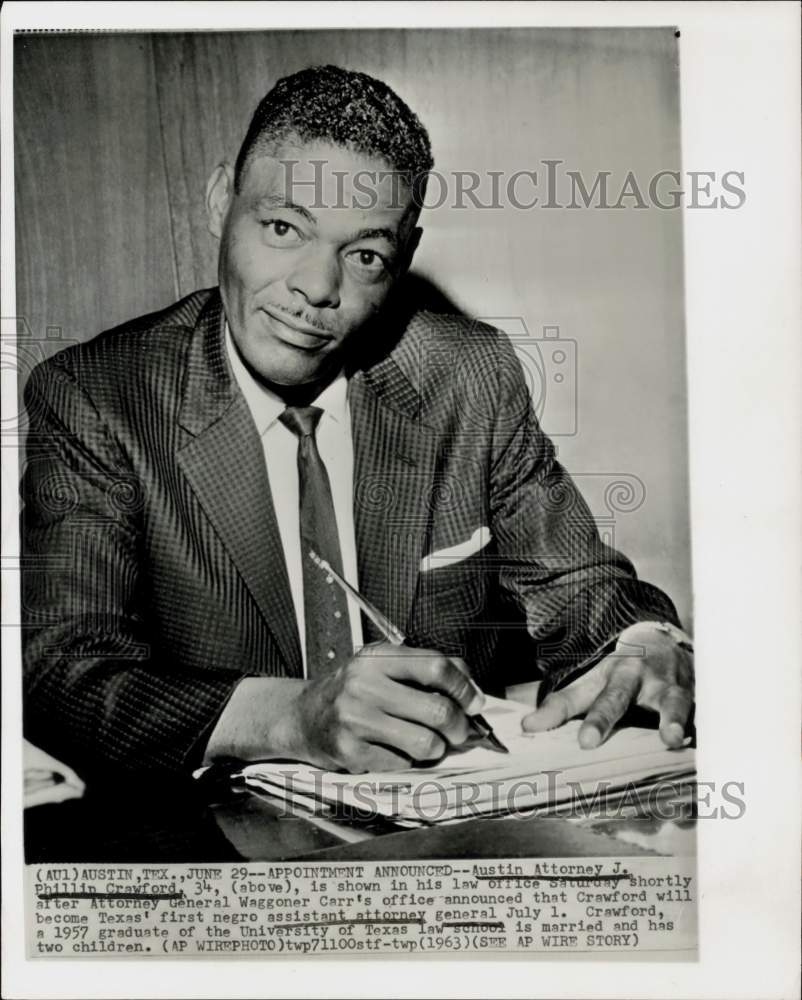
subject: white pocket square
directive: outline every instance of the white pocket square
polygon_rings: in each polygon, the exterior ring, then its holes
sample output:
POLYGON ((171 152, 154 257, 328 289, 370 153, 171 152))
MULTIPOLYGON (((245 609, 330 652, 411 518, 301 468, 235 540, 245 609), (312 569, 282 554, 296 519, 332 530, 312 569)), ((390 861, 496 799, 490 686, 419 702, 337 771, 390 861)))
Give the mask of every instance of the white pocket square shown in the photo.
POLYGON ((476 529, 469 539, 454 546, 436 551, 428 554, 422 559, 420 566, 420 572, 424 573, 432 570, 444 568, 465 560, 483 549, 491 540, 491 535, 488 527, 482 526, 476 529))

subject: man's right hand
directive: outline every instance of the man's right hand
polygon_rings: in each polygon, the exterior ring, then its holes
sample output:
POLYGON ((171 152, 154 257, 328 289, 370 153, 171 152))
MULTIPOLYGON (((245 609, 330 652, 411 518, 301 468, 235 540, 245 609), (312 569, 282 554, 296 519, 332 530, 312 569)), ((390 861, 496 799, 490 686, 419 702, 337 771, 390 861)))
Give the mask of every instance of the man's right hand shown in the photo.
POLYGON ((461 660, 450 659, 432 650, 417 649, 382 643, 366 647, 348 663, 316 679, 307 686, 297 700, 295 717, 299 733, 318 763, 355 772, 370 770, 390 770, 408 767, 411 761, 421 762, 439 760, 450 746, 463 744, 471 732, 467 715, 481 710, 482 697, 470 680, 467 668, 461 660))
POLYGON ((246 678, 238 686, 214 730, 207 749, 207 762, 223 755, 248 759, 287 756, 334 770, 343 769, 354 772, 404 769, 412 762, 438 761, 450 745, 462 745, 471 733, 468 717, 482 710, 483 697, 471 680, 464 661, 432 651, 382 643, 367 646, 348 662, 308 682, 267 678, 246 678))

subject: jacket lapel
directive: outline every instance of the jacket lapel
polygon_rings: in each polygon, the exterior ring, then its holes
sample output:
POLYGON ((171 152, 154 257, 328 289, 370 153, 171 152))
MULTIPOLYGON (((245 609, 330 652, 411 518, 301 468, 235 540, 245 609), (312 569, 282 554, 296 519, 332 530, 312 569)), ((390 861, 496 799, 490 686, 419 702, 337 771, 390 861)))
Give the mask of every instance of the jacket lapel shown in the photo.
POLYGON ((302 663, 293 602, 260 440, 246 402, 233 381, 224 349, 224 315, 219 293, 215 292, 201 311, 188 354, 180 421, 189 436, 177 459, 189 483, 255 601, 282 654, 290 676, 303 676, 302 663))
MULTIPOLYGON (((354 448, 354 513, 360 588, 364 595, 402 629, 408 629, 420 564, 430 529, 433 478, 438 454, 438 438, 433 430, 418 420, 419 396, 399 365, 390 357, 369 371, 356 373, 350 380, 349 392, 354 448)), ((382 637, 371 623, 366 623, 366 637, 376 640, 382 637)))

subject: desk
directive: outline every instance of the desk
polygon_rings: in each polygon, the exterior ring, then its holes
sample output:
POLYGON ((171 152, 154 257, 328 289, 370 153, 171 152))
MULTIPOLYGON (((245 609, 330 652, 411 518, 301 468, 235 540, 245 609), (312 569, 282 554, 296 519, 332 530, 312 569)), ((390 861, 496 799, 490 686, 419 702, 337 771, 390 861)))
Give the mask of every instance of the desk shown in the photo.
POLYGON ((243 788, 201 788, 188 782, 161 788, 131 788, 124 796, 114 790, 89 788, 84 798, 27 809, 25 819, 26 860, 30 862, 143 862, 233 862, 245 860, 372 860, 471 857, 614 857, 655 855, 692 856, 695 852, 695 824, 693 804, 678 799, 672 820, 642 812, 638 815, 572 820, 531 816, 499 819, 478 818, 451 825, 403 831, 380 819, 360 828, 355 841, 352 828, 318 824, 306 817, 288 816, 282 805, 243 788))
MULTIPOLYGON (((285 807, 243 787, 198 783, 187 779, 164 787, 89 788, 83 799, 28 809, 24 820, 27 862, 233 862, 245 860, 329 859, 376 860, 470 857, 479 858, 633 856, 644 855, 695 856, 695 804, 681 791, 656 805, 631 806, 626 814, 567 819, 531 816, 501 819, 476 818, 452 825, 405 831, 382 819, 352 827, 289 815, 285 807)), ((507 696, 531 704, 536 702, 537 682, 507 689, 507 696)))

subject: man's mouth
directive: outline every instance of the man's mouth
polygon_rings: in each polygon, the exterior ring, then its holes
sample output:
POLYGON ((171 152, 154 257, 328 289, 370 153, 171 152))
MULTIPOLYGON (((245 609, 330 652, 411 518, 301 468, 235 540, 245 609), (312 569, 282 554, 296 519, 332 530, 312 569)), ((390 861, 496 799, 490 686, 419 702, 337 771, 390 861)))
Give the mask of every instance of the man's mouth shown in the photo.
POLYGON ((272 330, 282 340, 292 346, 310 351, 319 350, 334 339, 333 335, 304 323, 300 318, 295 317, 271 307, 263 307, 262 310, 269 319, 272 330))

